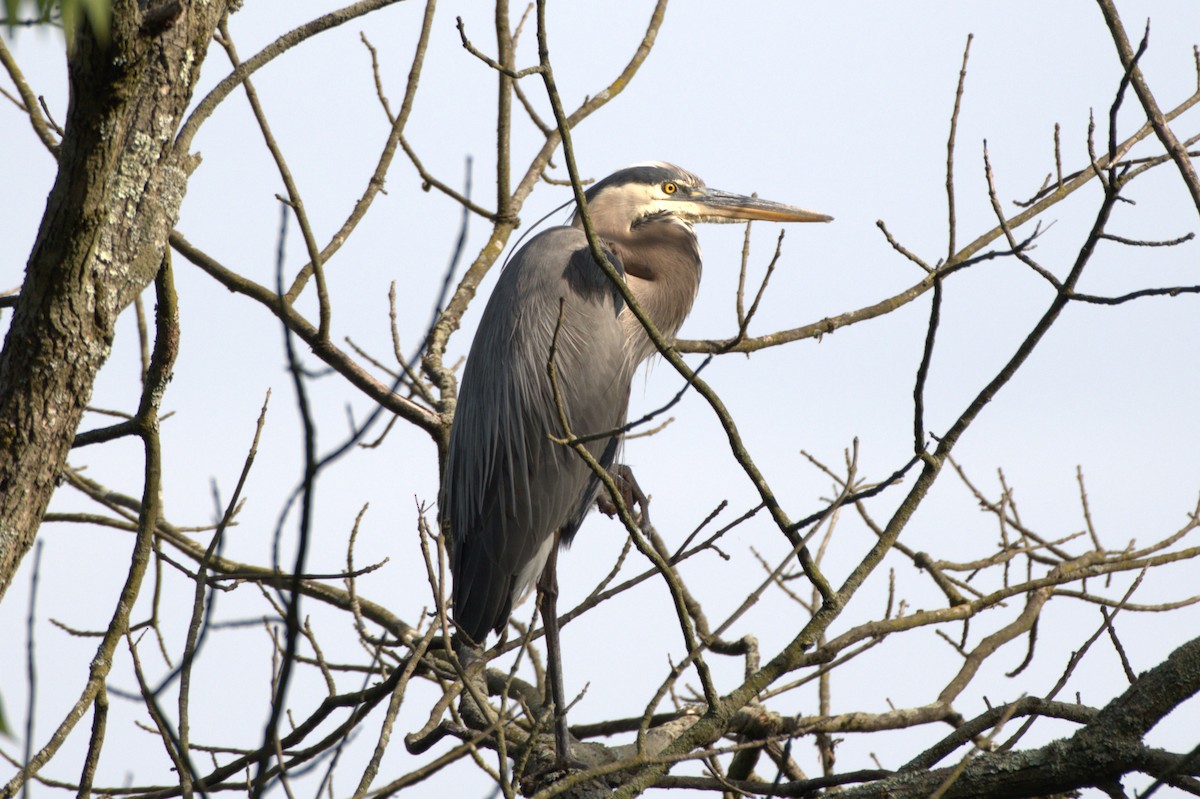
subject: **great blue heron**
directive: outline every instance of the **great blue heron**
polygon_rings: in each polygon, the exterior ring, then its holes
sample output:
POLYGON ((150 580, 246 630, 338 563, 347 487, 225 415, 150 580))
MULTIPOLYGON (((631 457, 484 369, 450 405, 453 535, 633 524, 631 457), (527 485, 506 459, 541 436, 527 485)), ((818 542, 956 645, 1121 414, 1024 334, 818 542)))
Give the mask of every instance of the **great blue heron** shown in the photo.
MULTIPOLYGON (((439 503, 451 540, 454 617, 459 633, 482 646, 489 631, 501 632, 515 603, 550 562, 555 541, 568 546, 594 501, 601 484, 581 457, 549 437, 564 435, 547 367, 554 337, 558 390, 572 433, 578 437, 619 429, 625 422, 631 382, 637 367, 655 348, 613 284, 593 260, 578 212, 569 226, 551 228, 530 239, 505 268, 483 314, 463 373, 439 503)), ((609 259, 622 275, 636 300, 666 338, 674 336, 692 307, 701 276, 701 258, 693 223, 747 220, 790 222, 829 221, 831 217, 796 207, 707 188, 697 176, 669 163, 648 163, 621 169, 586 190, 587 208, 609 259)), ((619 448, 618 435, 585 444, 602 467, 610 468, 619 448)))

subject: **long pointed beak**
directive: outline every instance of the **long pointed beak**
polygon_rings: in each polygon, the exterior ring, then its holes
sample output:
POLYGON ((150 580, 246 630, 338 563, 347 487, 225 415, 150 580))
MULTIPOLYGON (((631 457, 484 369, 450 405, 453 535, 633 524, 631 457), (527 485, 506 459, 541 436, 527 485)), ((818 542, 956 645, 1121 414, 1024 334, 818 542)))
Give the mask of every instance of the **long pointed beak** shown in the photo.
POLYGON ((709 188, 704 188, 691 195, 678 198, 682 206, 690 206, 684 214, 699 222, 731 222, 741 220, 762 220, 778 222, 830 222, 833 218, 825 214, 790 205, 709 188))

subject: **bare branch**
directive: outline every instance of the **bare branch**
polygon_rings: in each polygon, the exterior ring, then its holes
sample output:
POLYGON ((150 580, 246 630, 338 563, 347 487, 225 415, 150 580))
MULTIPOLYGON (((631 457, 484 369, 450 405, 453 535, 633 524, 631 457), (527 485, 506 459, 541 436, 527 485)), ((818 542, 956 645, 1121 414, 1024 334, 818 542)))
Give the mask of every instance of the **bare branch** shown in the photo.
MULTIPOLYGON (((1200 212, 1200 182, 1185 147, 1181 144, 1170 129, 1168 121, 1158 105, 1145 80, 1112 0, 1097 0, 1113 38, 1121 62, 1146 113, 1147 118, 1155 133, 1176 164, 1198 212, 1200 212)), ((1149 22, 1139 51, 1144 51, 1149 35, 1149 22)))

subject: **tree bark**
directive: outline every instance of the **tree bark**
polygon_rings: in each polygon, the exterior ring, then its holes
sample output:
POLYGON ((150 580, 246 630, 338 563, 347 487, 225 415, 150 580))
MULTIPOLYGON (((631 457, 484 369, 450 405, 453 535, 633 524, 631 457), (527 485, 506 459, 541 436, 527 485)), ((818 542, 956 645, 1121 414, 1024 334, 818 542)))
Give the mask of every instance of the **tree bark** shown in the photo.
POLYGON ((959 773, 955 767, 905 772, 894 777, 842 792, 847 799, 897 799, 926 797, 946 784, 945 799, 1018 799, 1047 796, 1086 788, 1119 786, 1122 777, 1136 771, 1156 775, 1169 785, 1176 778, 1192 779, 1200 765, 1147 746, 1143 736, 1177 706, 1200 692, 1200 638, 1195 638, 1177 648, 1166 660, 1144 673, 1121 695, 1111 701, 1094 719, 1071 736, 1032 750, 979 753, 959 773))
POLYGON ((68 454, 98 372, 110 352, 116 318, 153 279, 163 258, 169 232, 177 221, 188 178, 198 161, 175 147, 175 136, 196 84, 199 69, 228 0, 194 3, 170 0, 141 7, 136 0, 114 0, 111 42, 103 47, 88 30, 81 30, 68 57, 70 96, 57 174, 26 270, 25 278, 0 358, 0 600, 32 544, 68 454))

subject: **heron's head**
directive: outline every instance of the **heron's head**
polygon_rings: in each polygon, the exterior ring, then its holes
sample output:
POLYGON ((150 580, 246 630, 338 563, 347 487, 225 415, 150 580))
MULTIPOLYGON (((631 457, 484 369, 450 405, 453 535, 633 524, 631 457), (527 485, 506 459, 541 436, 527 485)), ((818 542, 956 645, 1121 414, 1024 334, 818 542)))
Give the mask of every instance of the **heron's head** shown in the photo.
MULTIPOLYGON (((599 233, 626 234, 647 223, 658 222, 681 224, 688 227, 697 222, 722 223, 750 220, 763 220, 781 222, 827 222, 833 217, 798 207, 710 188, 697 176, 675 165, 662 162, 650 162, 623 168, 596 183, 585 192, 589 214, 599 233)), ((573 224, 582 225, 577 212, 573 224)))

